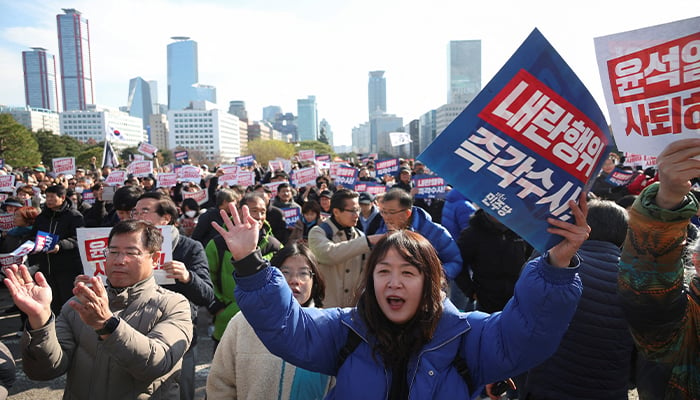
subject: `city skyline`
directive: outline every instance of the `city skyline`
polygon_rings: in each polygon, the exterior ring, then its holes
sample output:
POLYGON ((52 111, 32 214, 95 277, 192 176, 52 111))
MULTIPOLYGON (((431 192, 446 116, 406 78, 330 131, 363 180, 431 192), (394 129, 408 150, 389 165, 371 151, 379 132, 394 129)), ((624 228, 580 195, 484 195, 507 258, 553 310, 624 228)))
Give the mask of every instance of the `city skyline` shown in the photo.
POLYGON ((263 106, 278 105, 286 112, 296 111, 296 100, 316 96, 319 120, 324 118, 332 124, 337 145, 350 144, 352 128, 367 121, 367 73, 374 70, 386 70, 389 112, 410 121, 444 104, 447 78, 447 46, 451 40, 482 40, 482 88, 535 27, 542 32, 587 86, 607 116, 592 42, 595 37, 697 16, 700 4, 692 1, 675 1, 664 7, 650 1, 591 2, 563 7, 555 1, 512 2, 509 6, 448 1, 428 7, 390 0, 376 4, 364 0, 345 3, 308 1, 297 4, 275 1, 262 2, 242 1, 234 7, 223 1, 206 1, 193 4, 159 0, 138 3, 130 0, 112 4, 96 4, 82 0, 71 3, 53 1, 17 3, 9 0, 0 0, 4 12, 0 20, 0 79, 4 87, 0 104, 24 105, 21 52, 40 46, 57 55, 56 16, 66 7, 77 9, 90 21, 90 41, 96 104, 116 107, 127 105, 129 80, 137 76, 160 82, 158 97, 167 100, 167 66, 166 47, 175 35, 188 35, 199 43, 199 81, 216 86, 219 108, 226 110, 230 100, 245 100, 251 120, 261 120, 263 106))

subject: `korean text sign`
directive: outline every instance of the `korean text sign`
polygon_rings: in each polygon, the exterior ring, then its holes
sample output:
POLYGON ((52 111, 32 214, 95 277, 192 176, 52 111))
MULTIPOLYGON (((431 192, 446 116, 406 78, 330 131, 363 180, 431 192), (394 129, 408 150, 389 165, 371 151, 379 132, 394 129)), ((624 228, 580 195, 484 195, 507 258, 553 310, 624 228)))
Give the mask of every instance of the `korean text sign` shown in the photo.
POLYGON ((601 79, 615 141, 619 150, 643 155, 656 156, 671 142, 700 135, 700 17, 688 19, 602 37, 595 39, 596 52, 601 79))
MULTIPOLYGON (((112 228, 77 228, 76 231, 80 256, 85 274, 89 276, 100 276, 105 284, 107 278, 106 271, 106 258, 104 254, 104 249, 107 248, 109 233, 112 228)), ((172 239, 171 226, 167 225, 159 226, 164 239, 158 265, 154 269, 154 275, 158 284, 162 285, 167 284, 173 284, 174 280, 167 277, 167 272, 160 267, 165 263, 172 260, 172 239)))
POLYGON ((568 200, 576 200, 601 167, 610 141, 610 136, 604 116, 588 91, 573 72, 538 30, 534 30, 504 66, 458 117, 444 130, 418 158, 458 190, 542 252, 562 240, 560 236, 547 233, 547 216, 573 222, 573 217, 567 204, 568 200))

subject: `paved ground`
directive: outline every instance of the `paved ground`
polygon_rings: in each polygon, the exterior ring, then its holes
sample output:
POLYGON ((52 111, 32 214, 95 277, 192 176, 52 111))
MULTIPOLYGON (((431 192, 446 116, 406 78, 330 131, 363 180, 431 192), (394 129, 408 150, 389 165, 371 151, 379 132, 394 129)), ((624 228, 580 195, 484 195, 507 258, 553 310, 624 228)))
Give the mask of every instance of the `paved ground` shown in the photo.
MULTIPOLYGON (((14 355, 17 365, 17 380, 10 390, 9 400, 57 400, 62 398, 65 381, 63 377, 50 381, 41 382, 29 380, 22 371, 21 364, 21 355, 18 349, 19 338, 16 334, 20 327, 20 319, 18 313, 5 314, 2 312, 12 306, 11 298, 4 284, 0 283, 0 340, 8 346, 14 355)), ((207 324, 209 316, 205 309, 200 309, 198 329, 198 357, 196 369, 196 399, 204 399, 206 380, 208 374, 212 352, 212 341, 207 333, 207 324)), ((631 390, 629 400, 638 400, 636 392, 631 390)))

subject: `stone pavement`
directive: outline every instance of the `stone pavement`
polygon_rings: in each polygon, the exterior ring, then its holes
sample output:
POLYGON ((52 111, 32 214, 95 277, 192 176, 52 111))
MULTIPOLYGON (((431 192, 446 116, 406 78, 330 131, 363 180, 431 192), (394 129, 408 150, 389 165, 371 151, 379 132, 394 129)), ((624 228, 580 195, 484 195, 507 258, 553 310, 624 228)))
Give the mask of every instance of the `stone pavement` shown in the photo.
MULTIPOLYGON (((16 334, 21 324, 18 312, 7 314, 3 312, 13 305, 11 297, 5 285, 0 282, 0 339, 11 351, 14 356, 17 366, 17 379, 14 385, 9 390, 9 400, 48 400, 61 399, 65 385, 65 376, 49 381, 37 381, 29 380, 23 372, 21 366, 21 355, 19 349, 19 338, 16 334)), ((213 343, 207 332, 207 327, 210 317, 205 308, 201 308, 199 312, 197 355, 197 360, 195 382, 196 386, 195 399, 199 400, 205 398, 205 387, 212 356, 213 343)))

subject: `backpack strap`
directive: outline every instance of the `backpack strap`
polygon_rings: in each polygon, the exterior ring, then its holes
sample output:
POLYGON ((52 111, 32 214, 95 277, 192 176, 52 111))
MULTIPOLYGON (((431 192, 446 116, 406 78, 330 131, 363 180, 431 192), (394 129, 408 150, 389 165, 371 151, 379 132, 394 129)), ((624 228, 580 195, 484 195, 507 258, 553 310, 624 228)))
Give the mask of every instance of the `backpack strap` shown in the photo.
POLYGON ((332 228, 328 222, 323 222, 323 223, 319 225, 324 231, 326 234, 327 239, 332 241, 333 235, 333 233, 332 228))
POLYGON ((345 345, 341 349, 338 356, 337 368, 338 371, 348 357, 358 346, 362 342, 362 338, 352 329, 348 329, 348 336, 345 345))

